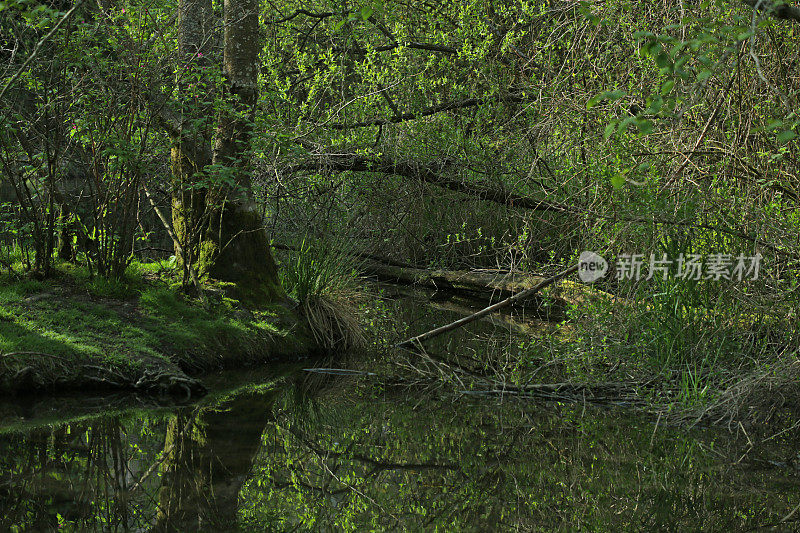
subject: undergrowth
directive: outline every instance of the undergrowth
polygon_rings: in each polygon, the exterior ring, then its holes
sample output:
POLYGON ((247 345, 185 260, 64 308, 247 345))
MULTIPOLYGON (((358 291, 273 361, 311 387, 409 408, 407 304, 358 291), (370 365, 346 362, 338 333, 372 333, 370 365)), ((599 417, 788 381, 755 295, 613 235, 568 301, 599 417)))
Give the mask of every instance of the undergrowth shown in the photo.
MULTIPOLYGON (((759 298, 736 288, 672 281, 620 290, 626 296, 615 301, 599 299, 571 306, 566 322, 548 336, 549 359, 558 361, 568 379, 585 382, 625 382, 633 384, 654 408, 675 412, 677 417, 718 404, 736 388, 738 398, 746 394, 741 389, 747 384, 758 387, 768 381, 757 378, 775 368, 796 372, 800 341, 795 325, 796 318, 789 301, 767 307, 758 303, 759 298)), ((783 383, 797 381, 800 376, 783 374, 783 383)), ((541 350, 526 354, 529 359, 543 357, 541 350)), ((770 385, 780 382, 773 370, 770 385)), ((518 374, 518 379, 524 379, 524 371, 518 374)))
POLYGON ((303 315, 306 319, 317 344, 332 352, 339 352, 363 348, 367 343, 359 319, 359 301, 362 293, 358 287, 357 260, 351 246, 333 239, 311 241, 304 239, 294 253, 287 254, 283 266, 280 270, 282 285, 289 295, 296 299, 303 315))

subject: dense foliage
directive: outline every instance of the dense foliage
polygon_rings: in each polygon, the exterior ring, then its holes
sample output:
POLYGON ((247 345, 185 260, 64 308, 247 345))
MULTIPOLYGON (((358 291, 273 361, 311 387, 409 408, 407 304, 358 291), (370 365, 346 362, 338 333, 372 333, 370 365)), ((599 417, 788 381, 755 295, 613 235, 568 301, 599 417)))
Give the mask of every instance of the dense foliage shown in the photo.
POLYGON ((357 301, 348 282, 364 257, 403 268, 553 273, 575 263, 582 251, 594 250, 616 267, 622 257, 652 258, 669 258, 672 269, 649 276, 606 276, 567 305, 564 323, 537 342, 516 340, 518 360, 503 362, 504 381, 528 382, 527 365, 539 358, 579 354, 564 366, 566 379, 590 381, 611 377, 640 385, 653 397, 737 411, 755 396, 748 384, 796 385, 800 181, 798 9, 784 2, 572 1, 375 2, 293 1, 122 0, 90 2, 9 0, 0 5, 0 265, 9 278, 53 278, 78 264, 100 278, 124 282, 129 265, 153 258, 173 264, 185 292, 209 305, 208 289, 253 305, 295 297, 317 340, 328 347, 363 345, 362 335, 348 335, 357 301), (675 270, 691 258, 730 268, 750 257, 749 268, 679 276, 675 270), (283 265, 273 263, 269 243, 282 250, 283 265), (652 387, 654 376, 664 378, 662 389, 652 387))

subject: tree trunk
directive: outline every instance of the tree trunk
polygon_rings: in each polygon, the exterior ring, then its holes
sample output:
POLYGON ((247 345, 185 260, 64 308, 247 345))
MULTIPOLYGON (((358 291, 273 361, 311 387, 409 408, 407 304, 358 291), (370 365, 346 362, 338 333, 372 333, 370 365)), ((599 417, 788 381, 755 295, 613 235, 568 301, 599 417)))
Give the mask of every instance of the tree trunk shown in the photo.
POLYGON ((248 151, 258 93, 257 66, 258 55, 261 48, 257 16, 259 3, 255 0, 224 0, 224 47, 223 74, 226 79, 226 100, 219 117, 213 154, 214 168, 223 170, 230 179, 227 185, 221 187, 218 194, 208 198, 207 208, 212 210, 211 229, 203 246, 200 268, 201 274, 220 280, 235 283, 241 297, 253 301, 273 301, 283 294, 260 213, 253 199, 248 160, 248 151))
POLYGON ((181 107, 177 112, 180 122, 179 130, 172 136, 171 158, 172 182, 172 221, 174 233, 181 250, 176 242, 176 256, 182 265, 185 258, 186 267, 193 268, 199 254, 200 244, 207 224, 205 210, 205 189, 198 186, 204 169, 211 163, 210 154, 213 113, 213 84, 210 80, 209 71, 213 64, 212 59, 214 36, 212 4, 210 0, 180 0, 178 10, 178 39, 179 57, 177 85, 181 95, 181 107))
POLYGON ((186 262, 195 267, 200 278, 211 278, 236 284, 237 296, 253 302, 273 301, 283 295, 260 214, 253 200, 247 159, 257 95, 257 59, 261 47, 258 24, 258 2, 253 0, 226 0, 224 6, 224 45, 223 72, 226 82, 223 107, 218 114, 213 151, 209 150, 210 128, 201 120, 213 117, 210 99, 212 88, 206 68, 212 64, 210 58, 213 51, 211 0, 181 0, 179 10, 179 46, 182 58, 187 65, 181 86, 182 94, 199 96, 194 105, 190 101, 183 110, 180 133, 173 138, 172 163, 174 183, 172 204, 174 232, 184 251, 186 262), (212 187, 197 186, 207 176, 212 187), (211 175, 207 168, 213 168, 218 175, 211 175), (203 86, 204 90, 197 91, 197 86, 203 86))

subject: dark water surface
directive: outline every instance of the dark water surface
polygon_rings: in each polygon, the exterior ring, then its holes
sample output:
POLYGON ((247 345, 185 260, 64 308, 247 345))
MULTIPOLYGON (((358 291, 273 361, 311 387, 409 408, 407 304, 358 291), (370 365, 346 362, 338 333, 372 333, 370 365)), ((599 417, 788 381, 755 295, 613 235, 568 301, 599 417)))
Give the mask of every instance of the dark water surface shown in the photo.
MULTIPOLYGON (((222 374, 212 381, 214 392, 198 404, 159 406, 151 400, 130 396, 21 400, 0 404, 0 531, 90 530, 95 531, 298 530, 325 531, 404 530, 475 531, 687 531, 796 530, 798 515, 781 522, 800 502, 796 439, 790 431, 764 442, 739 437, 723 428, 686 430, 664 426, 631 410, 468 396, 366 374, 344 375, 293 368, 222 374)), ((387 300, 388 310, 423 329, 429 322, 408 311, 408 301, 387 300)), ((499 326, 488 321, 477 328, 509 327, 504 318, 499 326)), ((443 320, 442 306, 426 316, 443 320)))

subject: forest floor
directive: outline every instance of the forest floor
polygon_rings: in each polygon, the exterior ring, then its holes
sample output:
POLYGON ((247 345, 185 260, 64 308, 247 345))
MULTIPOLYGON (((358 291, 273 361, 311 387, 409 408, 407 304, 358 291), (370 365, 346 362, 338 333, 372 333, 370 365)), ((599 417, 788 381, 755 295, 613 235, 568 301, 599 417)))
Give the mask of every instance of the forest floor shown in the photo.
POLYGON ((0 282, 0 393, 17 393, 50 390, 115 388, 184 395, 201 395, 205 387, 192 376, 214 369, 262 363, 266 361, 296 359, 312 350, 314 343, 294 312, 280 304, 256 310, 244 308, 217 289, 208 291, 209 305, 203 306, 197 299, 185 298, 175 280, 174 270, 164 263, 132 264, 123 281, 113 282, 89 274, 85 268, 60 263, 53 278, 45 280, 4 278, 0 282))

